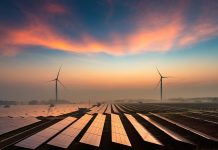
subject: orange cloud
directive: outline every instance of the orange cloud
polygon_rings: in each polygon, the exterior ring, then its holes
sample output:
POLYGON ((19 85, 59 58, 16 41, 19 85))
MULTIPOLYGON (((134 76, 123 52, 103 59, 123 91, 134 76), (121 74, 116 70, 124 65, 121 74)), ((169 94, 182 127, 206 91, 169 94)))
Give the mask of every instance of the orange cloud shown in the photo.
MULTIPOLYGON (((105 36, 109 37, 110 40, 106 41, 96 38, 88 34, 82 34, 80 39, 75 40, 59 32, 51 25, 36 16, 31 16, 31 20, 28 25, 21 28, 11 29, 5 30, 6 34, 0 43, 1 54, 11 55, 15 54, 21 50, 23 46, 41 46, 49 49, 56 50, 80 53, 105 53, 113 55, 135 54, 145 52, 165 52, 171 50, 175 47, 182 47, 199 41, 206 38, 213 36, 218 35, 218 27, 214 23, 210 21, 206 23, 198 22, 197 25, 187 29, 187 27, 184 22, 184 18, 183 13, 184 7, 179 8, 181 9, 176 9, 174 13, 169 14, 165 15, 161 15, 157 13, 148 15, 148 17, 140 18, 141 14, 136 20, 141 20, 135 22, 136 26, 130 31, 124 35, 116 33, 111 33, 105 36), (185 33, 184 34, 184 30, 189 32, 185 33)), ((58 4, 47 4, 46 7, 48 11, 60 13, 65 12, 65 8, 58 4)))
POLYGON ((6 38, 3 43, 1 43, 0 47, 6 49, 13 46, 15 47, 20 46, 40 46, 52 49, 64 51, 83 53, 101 53, 101 52, 110 54, 115 55, 120 55, 130 53, 137 53, 145 51, 166 51, 171 49, 175 39, 178 34, 182 25, 177 22, 171 22, 159 28, 152 30, 146 29, 136 31, 130 34, 125 37, 120 35, 112 36, 111 41, 105 42, 97 39, 88 35, 83 35, 80 42, 76 41, 56 32, 54 28, 53 28, 47 24, 40 22, 34 22, 28 26, 20 29, 16 29, 8 30, 6 38))
MULTIPOLYGON (((105 53, 113 55, 135 54, 143 52, 163 52, 171 50, 175 42, 176 38, 180 35, 181 29, 183 26, 181 18, 181 13, 179 12, 172 15, 168 16, 158 14, 151 15, 147 18, 135 18, 140 21, 135 22, 136 26, 128 33, 125 33, 124 35, 116 33, 109 33, 109 35, 105 35, 111 40, 106 41, 96 38, 88 34, 82 34, 80 39, 75 40, 59 32, 58 33, 54 27, 46 22, 42 18, 35 15, 25 14, 30 17, 27 26, 20 28, 7 30, 4 42, 0 43, 0 49, 4 49, 6 51, 10 48, 14 46, 18 52, 20 47, 27 46, 41 46, 49 49, 72 52, 81 53, 105 53), (155 27, 150 27, 146 22, 151 22, 155 27), (138 28, 137 29, 138 24, 144 24, 138 28)), ((46 10, 55 13, 62 13, 66 11, 64 7, 59 4, 49 3, 45 5, 46 10)))
MULTIPOLYGON (((9 39, 10 43, 12 43, 16 45, 24 45, 41 46, 46 47, 50 49, 73 52, 84 53, 90 52, 91 53, 95 53, 102 52, 111 53, 110 50, 112 50, 112 46, 107 45, 106 43, 100 42, 93 38, 87 35, 82 36, 81 42, 77 42, 63 35, 59 34, 52 29, 51 27, 44 24, 37 24, 37 26, 34 25, 24 29, 13 31, 9 34, 9 39)), ((115 50, 113 54, 117 54, 121 52, 119 52, 115 50)))
POLYGON ((215 24, 211 22, 199 22, 198 24, 191 29, 192 30, 182 36, 179 40, 179 44, 180 46, 184 46, 196 43, 198 42, 218 35, 218 26, 215 24))
POLYGON ((129 37, 128 38, 128 43, 130 44, 129 49, 132 52, 136 51, 134 50, 141 51, 145 51, 149 50, 154 51, 167 51, 171 49, 177 37, 180 33, 182 28, 182 24, 180 22, 176 21, 173 21, 158 28, 152 30, 146 29, 141 31, 141 30, 138 31, 129 37))

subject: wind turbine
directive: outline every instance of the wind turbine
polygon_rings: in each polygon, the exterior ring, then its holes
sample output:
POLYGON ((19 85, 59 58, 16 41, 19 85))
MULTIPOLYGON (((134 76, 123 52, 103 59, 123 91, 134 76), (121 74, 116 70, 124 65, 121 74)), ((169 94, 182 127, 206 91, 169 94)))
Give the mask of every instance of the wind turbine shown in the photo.
POLYGON ((163 93, 163 79, 167 78, 171 78, 168 76, 162 76, 162 75, 158 69, 156 66, 157 71, 160 76, 160 79, 157 85, 157 87, 158 87, 160 83, 160 97, 162 103, 163 93))
POLYGON ((62 66, 61 66, 58 71, 58 73, 55 79, 54 79, 48 82, 53 82, 54 80, 55 84, 55 101, 57 104, 58 96, 58 83, 62 85, 64 88, 64 86, 59 79, 59 76, 62 66))

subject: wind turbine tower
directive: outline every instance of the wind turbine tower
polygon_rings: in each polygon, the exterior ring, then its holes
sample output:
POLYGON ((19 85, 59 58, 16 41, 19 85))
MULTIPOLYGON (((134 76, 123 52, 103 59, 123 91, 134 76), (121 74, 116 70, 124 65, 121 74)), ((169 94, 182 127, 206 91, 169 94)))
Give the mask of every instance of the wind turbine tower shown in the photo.
POLYGON ((158 73, 160 77, 160 79, 157 86, 160 84, 160 99, 162 103, 163 95, 163 79, 168 78, 170 78, 166 76, 162 76, 162 75, 158 69, 156 66, 156 68, 158 73))
POLYGON ((55 83, 55 101, 57 104, 58 96, 58 83, 60 83, 64 88, 64 86, 59 79, 59 76, 62 66, 61 66, 58 71, 58 73, 55 79, 51 80, 50 82, 54 81, 55 83))

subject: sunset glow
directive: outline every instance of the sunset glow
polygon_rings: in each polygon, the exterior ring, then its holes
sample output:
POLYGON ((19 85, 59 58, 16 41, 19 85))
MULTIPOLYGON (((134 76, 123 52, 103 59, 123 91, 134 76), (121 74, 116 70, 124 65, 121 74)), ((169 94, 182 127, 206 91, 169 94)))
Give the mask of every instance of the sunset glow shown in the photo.
POLYGON ((86 99, 90 96, 100 100, 105 100, 127 98, 158 98, 158 90, 153 90, 159 79, 155 66, 157 66, 164 75, 174 77, 166 80, 166 85, 167 98, 176 97, 217 96, 218 84, 218 72, 217 68, 218 60, 218 21, 217 17, 218 9, 218 3, 215 1, 209 1, 203 0, 198 4, 194 1, 168 1, 164 4, 156 1, 118 1, 112 0, 90 1, 33 1, 31 4, 22 0, 20 1, 11 0, 3 2, 0 6, 0 65, 1 69, 0 88, 0 94, 2 99, 15 99, 19 100, 40 99, 47 99, 52 98, 52 94, 53 86, 48 81, 54 78, 59 67, 63 65, 62 71, 60 77, 68 90, 61 89, 63 99, 77 100, 86 99))

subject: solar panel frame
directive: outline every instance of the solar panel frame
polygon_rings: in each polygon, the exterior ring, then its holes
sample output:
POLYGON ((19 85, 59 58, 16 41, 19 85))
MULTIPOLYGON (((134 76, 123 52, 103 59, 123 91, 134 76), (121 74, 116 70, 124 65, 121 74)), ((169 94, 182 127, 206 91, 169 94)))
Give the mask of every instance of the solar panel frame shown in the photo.
POLYGON ((81 139, 80 142, 83 143, 98 147, 100 146, 101 138, 103 130, 106 117, 106 116, 102 114, 98 114, 95 119, 90 126, 81 139))
POLYGON ((120 119, 119 115, 115 114, 111 114, 111 128, 112 142, 128 146, 132 147, 131 146, 131 144, 124 128, 120 119))

